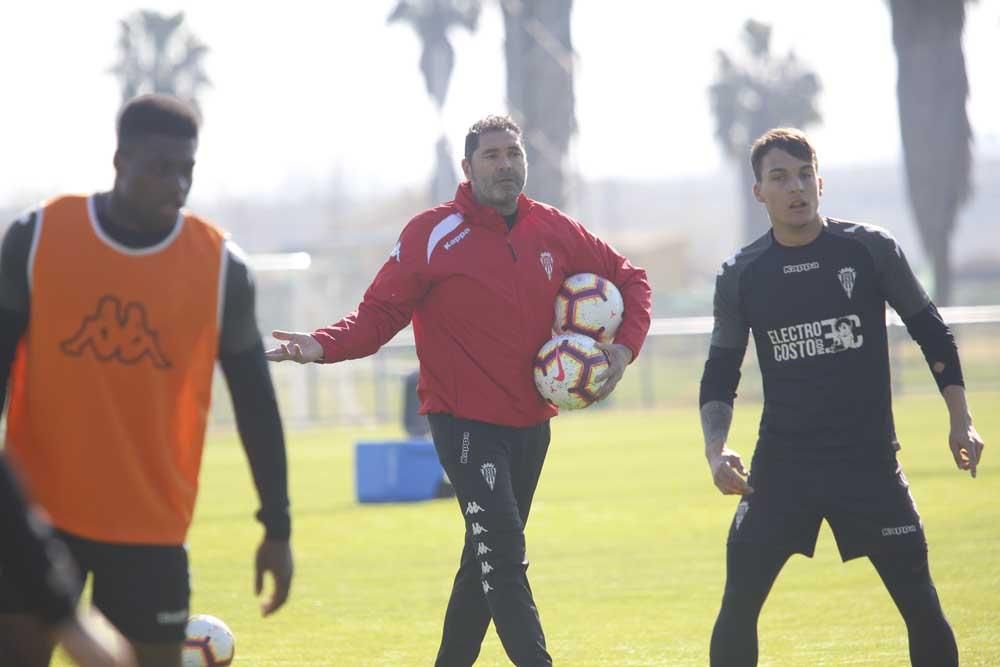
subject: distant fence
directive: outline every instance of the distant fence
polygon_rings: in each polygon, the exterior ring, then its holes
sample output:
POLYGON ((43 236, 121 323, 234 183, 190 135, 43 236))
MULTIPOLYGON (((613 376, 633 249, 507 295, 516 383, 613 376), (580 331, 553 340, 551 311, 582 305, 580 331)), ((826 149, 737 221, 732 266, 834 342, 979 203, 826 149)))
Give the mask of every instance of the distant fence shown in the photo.
MULTIPOLYGON (((380 424, 401 422, 404 377, 418 368, 411 328, 400 333, 377 354, 367 358, 330 365, 275 364, 271 366, 284 418, 289 427, 326 424, 380 424)), ((609 400, 590 409, 652 409, 674 405, 694 406, 713 322, 712 317, 654 318, 642 353, 609 400)), ((952 328, 959 345, 967 384, 973 389, 1000 390, 1000 306, 941 307, 941 314, 952 328)), ((918 346, 909 337, 897 315, 890 311, 887 317, 894 393, 937 391, 918 346)), ((760 400, 761 386, 752 336, 743 367, 738 400, 760 400)), ((228 423, 232 418, 224 382, 217 381, 213 415, 215 424, 228 423)))

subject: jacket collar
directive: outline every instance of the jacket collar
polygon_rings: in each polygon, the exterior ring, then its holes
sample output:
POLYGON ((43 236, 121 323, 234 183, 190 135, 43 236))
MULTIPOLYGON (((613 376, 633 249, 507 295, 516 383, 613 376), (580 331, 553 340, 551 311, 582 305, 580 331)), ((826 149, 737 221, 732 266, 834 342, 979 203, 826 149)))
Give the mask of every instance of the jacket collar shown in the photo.
MULTIPOLYGON (((455 197, 455 203, 460 212, 466 220, 474 221, 506 231, 507 227, 502 215, 493 207, 481 204, 476 199, 472 191, 471 182, 464 181, 458 186, 455 197)), ((532 206, 533 201, 521 192, 518 198, 517 209, 519 223, 532 206)))

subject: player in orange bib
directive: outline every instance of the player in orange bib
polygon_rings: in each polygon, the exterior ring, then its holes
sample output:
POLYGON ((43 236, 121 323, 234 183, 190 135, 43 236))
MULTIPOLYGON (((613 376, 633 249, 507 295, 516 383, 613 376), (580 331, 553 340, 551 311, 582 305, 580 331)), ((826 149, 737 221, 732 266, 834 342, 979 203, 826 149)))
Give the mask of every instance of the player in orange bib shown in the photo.
MULTIPOLYGON (((287 598, 292 574, 285 449, 281 422, 256 320, 252 277, 241 253, 217 227, 182 209, 190 189, 199 128, 197 115, 188 105, 168 96, 146 95, 128 102, 119 115, 114 187, 110 193, 54 197, 10 226, 0 250, 0 385, 11 387, 5 446, 33 501, 46 512, 83 574, 93 576, 93 602, 133 644, 142 667, 179 667, 190 594, 186 537, 193 514, 215 363, 219 360, 230 390, 239 430, 262 505, 257 516, 266 529, 256 557, 256 585, 259 594, 266 571, 274 576, 274 595, 262 605, 265 615, 277 610, 287 598)), ((53 647, 16 582, 0 573, 0 654, 28 667, 48 665, 53 647)))

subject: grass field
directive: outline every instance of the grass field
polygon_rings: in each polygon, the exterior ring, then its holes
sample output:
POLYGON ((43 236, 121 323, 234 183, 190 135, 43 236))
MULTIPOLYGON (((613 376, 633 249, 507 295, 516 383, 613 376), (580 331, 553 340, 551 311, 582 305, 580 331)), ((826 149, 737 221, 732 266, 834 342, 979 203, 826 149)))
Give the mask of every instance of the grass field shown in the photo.
MULTIPOLYGON (((552 445, 527 530, 532 582, 553 658, 558 665, 658 666, 708 665, 708 641, 723 587, 725 537, 736 501, 715 492, 704 461, 696 412, 689 410, 652 413, 588 412, 563 416, 554 421, 552 445)), ((256 504, 244 455, 233 437, 221 433, 212 438, 206 452, 199 505, 190 537, 193 587, 192 613, 212 613, 226 620, 237 636, 237 666, 413 666, 432 664, 440 634, 440 623, 460 549, 462 521, 454 499, 406 505, 359 506, 353 499, 353 441, 397 434, 393 431, 331 429, 289 433, 296 569, 292 600, 278 615, 262 621, 252 591, 251 556, 262 531, 250 517, 256 504)), ((1000 665, 1000 483, 995 452, 988 448, 977 480, 956 471, 946 446, 947 415, 940 397, 927 395, 898 399, 896 409, 903 461, 931 543, 931 569, 966 665, 1000 665)), ((824 526, 815 558, 793 557, 778 580, 760 620, 761 665, 908 665, 904 626, 870 564, 864 559, 841 565, 829 529, 824 526)), ((1000 429, 1000 393, 978 393, 969 397, 981 434, 995 449, 1000 429)), ((749 457, 760 406, 738 403, 732 445, 749 457)), ((507 665, 506 657, 491 628, 478 665, 507 665)))

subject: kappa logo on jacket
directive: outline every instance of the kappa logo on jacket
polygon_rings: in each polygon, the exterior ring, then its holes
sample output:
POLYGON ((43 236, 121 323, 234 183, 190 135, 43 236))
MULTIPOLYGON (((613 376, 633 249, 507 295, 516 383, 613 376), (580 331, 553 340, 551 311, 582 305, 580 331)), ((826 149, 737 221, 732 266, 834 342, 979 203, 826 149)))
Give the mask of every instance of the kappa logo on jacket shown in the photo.
POLYGON ((443 245, 445 250, 449 250, 460 242, 471 232, 471 228, 466 227, 453 237, 449 237, 459 226, 463 223, 464 219, 462 215, 458 213, 453 213, 436 224, 428 236, 426 257, 429 265, 433 253, 439 245, 442 240, 449 236, 448 240, 443 245))
POLYGON ((98 360, 105 362, 117 361, 129 365, 137 364, 145 357, 149 358, 155 368, 168 369, 172 365, 161 349, 158 332, 150 327, 145 306, 138 302, 129 302, 123 306, 116 296, 106 295, 99 299, 94 314, 85 316, 77 331, 67 339, 61 342, 60 347, 68 355, 81 357, 89 348, 98 360))

